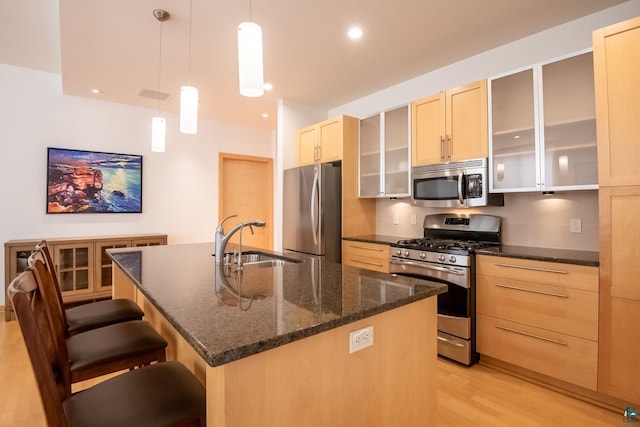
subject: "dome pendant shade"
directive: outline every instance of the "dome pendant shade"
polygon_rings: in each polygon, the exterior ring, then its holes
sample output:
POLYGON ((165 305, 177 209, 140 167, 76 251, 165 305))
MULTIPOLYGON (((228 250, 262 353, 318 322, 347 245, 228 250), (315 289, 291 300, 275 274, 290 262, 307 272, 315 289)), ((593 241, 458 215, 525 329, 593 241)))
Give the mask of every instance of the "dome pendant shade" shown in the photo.
POLYGON ((162 117, 156 116, 152 118, 152 148, 151 148, 153 152, 165 152, 166 126, 166 120, 162 117))
POLYGON ((187 134, 197 134, 198 103, 198 88, 191 86, 181 86, 180 111, 180 132, 187 134))
POLYGON ((243 22, 238 27, 238 54, 239 76, 239 88, 241 95, 248 97, 258 97, 264 95, 263 59, 262 34, 261 28, 258 24, 251 22, 243 22))

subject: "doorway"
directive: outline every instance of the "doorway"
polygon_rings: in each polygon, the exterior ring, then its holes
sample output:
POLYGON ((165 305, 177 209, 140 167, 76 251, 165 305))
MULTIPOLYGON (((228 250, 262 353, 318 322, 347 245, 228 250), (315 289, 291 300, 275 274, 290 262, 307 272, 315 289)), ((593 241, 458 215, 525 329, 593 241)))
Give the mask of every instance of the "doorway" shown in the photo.
MULTIPOLYGON (((228 219, 223 226, 226 232, 239 223, 249 220, 263 220, 267 224, 263 227, 253 227, 254 235, 248 230, 243 231, 243 245, 269 250, 273 250, 273 159, 260 157, 223 153, 219 153, 219 198, 218 202, 219 222, 231 215, 238 215, 237 217, 228 219)), ((237 232, 230 242, 239 243, 239 237, 237 232)))

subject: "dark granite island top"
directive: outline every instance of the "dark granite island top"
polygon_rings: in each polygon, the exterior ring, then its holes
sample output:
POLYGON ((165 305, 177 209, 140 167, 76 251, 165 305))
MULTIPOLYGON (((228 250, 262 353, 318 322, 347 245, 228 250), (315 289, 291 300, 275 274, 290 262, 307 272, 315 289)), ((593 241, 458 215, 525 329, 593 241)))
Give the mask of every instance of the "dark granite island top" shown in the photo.
POLYGON ((143 308, 145 318, 168 341, 167 360, 178 360, 190 369, 207 389, 207 427, 392 425, 413 426, 436 425, 437 298, 432 297, 446 291, 446 285, 349 267, 306 256, 290 256, 298 261, 269 267, 245 266, 241 273, 222 274, 222 269, 215 269, 214 243, 114 249, 107 251, 114 261, 112 291, 114 298, 130 298, 143 308), (372 345, 353 353, 349 343, 363 330, 369 331, 372 345))
MULTIPOLYGON (((285 256, 296 261, 273 267, 259 267, 246 265, 242 271, 230 273, 228 277, 216 270, 213 243, 114 249, 108 250, 110 257, 144 295, 210 366, 218 366, 311 336, 445 292, 447 288, 444 284, 350 267, 299 254, 285 256)), ((244 248, 245 254, 251 248, 244 248)))

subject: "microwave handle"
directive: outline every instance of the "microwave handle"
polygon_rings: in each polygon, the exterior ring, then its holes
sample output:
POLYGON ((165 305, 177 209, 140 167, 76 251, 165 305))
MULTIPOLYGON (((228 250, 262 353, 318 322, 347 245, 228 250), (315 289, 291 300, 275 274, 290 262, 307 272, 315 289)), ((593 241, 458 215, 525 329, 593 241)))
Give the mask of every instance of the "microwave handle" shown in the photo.
POLYGON ((463 186, 464 173, 460 172, 458 176, 458 198, 461 205, 464 205, 464 201, 463 186))

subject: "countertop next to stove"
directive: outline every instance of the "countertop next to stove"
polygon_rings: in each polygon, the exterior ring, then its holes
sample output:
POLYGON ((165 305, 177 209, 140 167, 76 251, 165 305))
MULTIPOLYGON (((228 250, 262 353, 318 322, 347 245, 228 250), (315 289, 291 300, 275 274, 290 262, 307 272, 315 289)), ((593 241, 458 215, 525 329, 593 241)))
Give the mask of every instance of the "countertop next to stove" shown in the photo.
MULTIPOLYGON (((525 259, 590 266, 599 267, 599 253, 591 251, 572 250, 508 245, 501 245, 495 247, 480 249, 476 251, 477 254, 525 259)), ((364 235, 366 236, 343 237, 343 240, 359 241, 372 243, 385 244, 390 244, 409 238, 401 236, 375 235, 364 235)))
POLYGON ((526 259, 541 261, 599 267, 599 253, 591 251, 572 250, 521 246, 501 245, 497 247, 478 249, 475 254, 526 259))
POLYGON ((361 236, 342 237, 343 240, 357 241, 362 242, 382 244, 389 244, 396 243, 400 240, 405 240, 412 239, 412 237, 408 237, 383 235, 365 235, 361 236))

